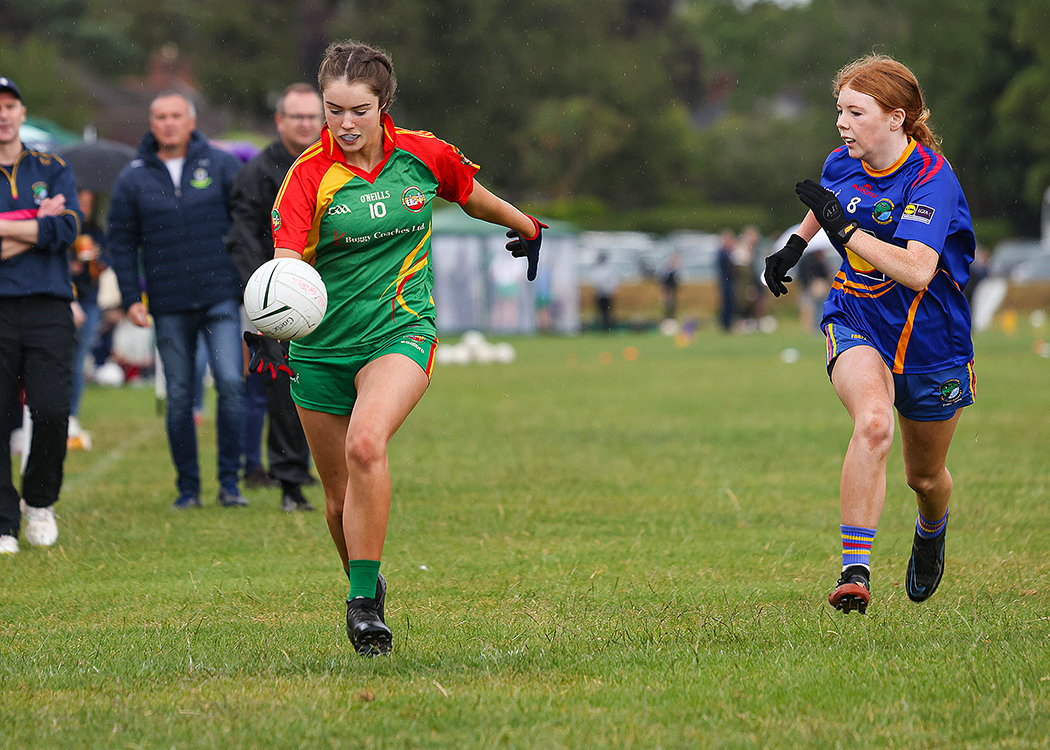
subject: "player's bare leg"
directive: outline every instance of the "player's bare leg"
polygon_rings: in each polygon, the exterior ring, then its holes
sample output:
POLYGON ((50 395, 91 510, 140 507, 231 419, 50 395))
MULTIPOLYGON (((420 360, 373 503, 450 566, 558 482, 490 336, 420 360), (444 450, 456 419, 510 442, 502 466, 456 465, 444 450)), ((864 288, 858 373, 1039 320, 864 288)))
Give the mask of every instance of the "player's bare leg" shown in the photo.
POLYGON ((351 589, 347 604, 347 633, 357 652, 369 656, 389 653, 392 647, 392 636, 384 618, 386 582, 378 571, 388 526, 391 500, 391 487, 387 449, 391 439, 425 392, 430 380, 426 374, 411 358, 395 353, 382 356, 363 367, 356 378, 357 398, 347 431, 345 445, 348 480, 342 516, 343 532, 347 550, 351 589))
POLYGON ((352 415, 339 417, 300 409, 301 418, 325 493, 326 520, 344 568, 351 581, 351 591, 347 603, 347 633, 356 651, 366 657, 389 653, 392 646, 392 637, 384 616, 386 581, 378 572, 389 520, 391 493, 387 448, 392 437, 425 392, 430 380, 415 362, 401 354, 389 354, 379 358, 362 368, 356 379, 357 396, 352 415))
POLYGON ((846 612, 853 610, 864 612, 870 599, 869 571, 867 557, 885 503, 887 462, 894 435, 894 388, 892 375, 875 349, 867 346, 855 346, 843 352, 838 358, 832 371, 832 381, 837 394, 853 421, 854 427, 844 460, 840 482, 840 506, 845 550, 848 545, 847 534, 855 534, 859 550, 866 541, 867 549, 857 560, 864 564, 848 564, 845 552, 842 576, 828 600, 832 606, 846 612))
POLYGON ((349 474, 343 517, 343 529, 350 559, 381 559, 390 512, 391 488, 387 450, 390 440, 422 397, 430 383, 427 375, 412 359, 400 354, 388 354, 371 362, 359 372, 356 382, 358 395, 346 435, 346 462, 349 474))
POLYGON ((345 572, 348 558, 342 518, 349 480, 345 447, 350 415, 336 415, 310 410, 299 406, 297 409, 325 497, 325 519, 345 572))
POLYGON ((919 516, 906 576, 906 590, 912 601, 925 601, 937 588, 943 575, 946 525, 953 484, 951 476, 946 466, 947 453, 962 411, 957 409, 950 419, 943 421, 916 421, 900 417, 905 471, 908 484, 916 493, 919 516))

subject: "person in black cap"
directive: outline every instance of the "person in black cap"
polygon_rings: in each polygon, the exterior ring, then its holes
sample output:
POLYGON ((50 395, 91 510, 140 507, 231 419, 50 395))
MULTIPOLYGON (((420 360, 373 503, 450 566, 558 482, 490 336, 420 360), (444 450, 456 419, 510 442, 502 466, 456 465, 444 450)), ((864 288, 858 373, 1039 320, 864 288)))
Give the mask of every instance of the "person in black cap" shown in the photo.
POLYGON ((19 493, 12 478, 9 436, 18 423, 23 389, 32 421, 32 440, 22 482, 27 542, 46 547, 56 542, 58 531, 52 506, 58 499, 62 483, 70 405, 75 330, 71 307, 73 288, 66 254, 79 232, 82 220, 72 170, 56 155, 25 149, 19 136, 26 118, 26 110, 19 88, 10 79, 0 76, 0 554, 17 553, 21 514, 19 493))

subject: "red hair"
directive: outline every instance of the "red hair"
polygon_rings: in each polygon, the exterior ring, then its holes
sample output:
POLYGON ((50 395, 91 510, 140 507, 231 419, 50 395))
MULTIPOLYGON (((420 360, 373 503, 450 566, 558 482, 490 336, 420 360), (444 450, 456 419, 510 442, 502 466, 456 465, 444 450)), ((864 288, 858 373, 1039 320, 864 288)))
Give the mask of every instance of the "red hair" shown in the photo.
POLYGON ((833 81, 832 90, 837 97, 843 87, 848 86, 855 91, 871 96, 886 113, 900 108, 905 114, 903 129, 905 134, 937 153, 941 153, 940 141, 927 124, 930 113, 925 104, 922 90, 916 77, 909 68, 889 56, 872 54, 854 61, 839 70, 833 81))

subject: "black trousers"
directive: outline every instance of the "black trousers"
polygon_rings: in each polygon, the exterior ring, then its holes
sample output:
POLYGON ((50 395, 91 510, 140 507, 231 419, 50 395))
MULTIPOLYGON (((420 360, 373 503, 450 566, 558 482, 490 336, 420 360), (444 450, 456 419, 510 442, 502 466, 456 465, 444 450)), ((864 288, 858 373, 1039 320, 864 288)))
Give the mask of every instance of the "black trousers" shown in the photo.
POLYGON ((23 387, 33 424, 30 451, 22 483, 21 495, 29 506, 46 507, 57 501, 62 484, 72 386, 72 370, 75 342, 75 330, 69 300, 46 296, 0 297, 0 535, 18 536, 20 524, 19 493, 14 485, 11 468, 10 433, 20 423, 22 410, 19 388, 23 387))
MULTIPOLYGON (((269 474, 281 482, 299 485, 305 484, 310 480, 309 467, 310 454, 308 444, 293 400, 291 396, 289 379, 283 375, 274 380, 267 379, 265 388, 269 421, 267 436, 269 474)), ((286 357, 288 350, 288 343, 280 342, 286 357)))

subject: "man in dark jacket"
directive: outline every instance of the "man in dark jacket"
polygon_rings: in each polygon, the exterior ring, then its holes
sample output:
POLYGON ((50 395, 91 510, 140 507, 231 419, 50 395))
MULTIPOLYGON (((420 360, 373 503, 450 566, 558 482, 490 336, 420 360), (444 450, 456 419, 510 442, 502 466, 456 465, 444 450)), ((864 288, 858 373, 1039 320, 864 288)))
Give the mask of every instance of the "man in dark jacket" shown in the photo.
MULTIPOLYGON (((232 224, 228 243, 230 252, 245 283, 259 266, 273 258, 274 250, 271 218, 274 202, 288 169, 303 151, 317 140, 324 120, 321 97, 309 84, 299 83, 288 86, 278 103, 275 120, 279 138, 246 164, 235 178, 231 202, 232 224)), ((249 373, 247 377, 264 379, 269 420, 268 439, 269 474, 282 485, 281 509, 287 512, 314 509, 302 494, 301 485, 311 480, 308 470, 309 450, 290 391, 289 379, 283 375, 272 378, 263 373, 249 373)), ((265 339, 259 344, 270 349, 269 358, 281 360, 287 356, 288 343, 265 339)))
POLYGON ((152 315, 167 391, 167 435, 177 475, 178 496, 175 509, 199 507, 201 489, 196 430, 193 415, 194 387, 198 338, 203 337, 218 392, 217 420, 219 504, 228 507, 247 505, 239 489, 243 395, 243 358, 240 311, 243 286, 224 242, 230 223, 228 203, 234 176, 242 164, 236 157, 213 146, 196 129, 196 114, 192 102, 180 93, 166 93, 155 98, 150 107, 150 130, 140 143, 137 157, 123 170, 114 185, 108 222, 108 241, 127 316, 135 325, 148 326, 152 315))
POLYGON ((52 507, 58 499, 62 483, 72 385, 72 370, 75 330, 71 309, 73 290, 66 252, 79 233, 81 218, 72 171, 59 157, 26 149, 20 141, 20 130, 27 114, 18 87, 6 77, 0 77, 0 554, 17 554, 21 515, 19 494, 13 483, 10 452, 10 435, 21 415, 20 385, 24 390, 32 421, 31 444, 22 482, 26 519, 26 537, 30 544, 48 546, 57 541, 58 531, 52 507))

